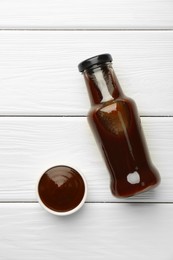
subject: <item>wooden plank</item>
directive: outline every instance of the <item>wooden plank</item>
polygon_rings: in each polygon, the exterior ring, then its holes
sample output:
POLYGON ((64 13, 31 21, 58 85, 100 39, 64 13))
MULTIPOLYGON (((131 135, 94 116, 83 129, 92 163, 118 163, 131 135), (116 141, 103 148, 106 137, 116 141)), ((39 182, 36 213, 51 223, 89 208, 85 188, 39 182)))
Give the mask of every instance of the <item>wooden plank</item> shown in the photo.
MULTIPOLYGON (((112 196, 109 187, 109 175, 88 125, 86 118, 57 118, 53 117, 29 118, 12 118, 0 117, 0 137, 1 141, 0 158, 0 201, 36 201, 35 188, 38 177, 48 168, 58 164, 66 164, 76 168, 84 174, 87 180, 89 189, 87 201, 92 202, 113 202, 122 201, 117 199, 112 196)), ((160 186, 156 189, 123 201, 127 201, 132 202, 136 201, 161 202, 173 202, 173 177, 172 173, 173 163, 172 156, 173 158, 173 118, 141 118, 152 159, 159 170, 162 178, 160 186)))
POLYGON ((82 77, 77 70, 78 63, 84 59, 105 52, 110 52, 114 59, 114 67, 119 80, 125 93, 136 100, 141 115, 173 115, 173 90, 172 86, 173 78, 173 32, 164 31, 160 32, 121 31, 117 32, 99 31, 95 32, 83 31, 78 32, 32 31, 0 31, 0 110, 2 115, 36 115, 86 115, 90 107, 87 91, 82 77))
POLYGON ((116 258, 120 260, 140 260, 156 259, 159 260, 168 259, 172 259, 173 253, 172 243, 173 237, 173 204, 127 204, 95 204, 87 204, 76 214, 66 217, 57 217, 45 212, 38 204, 0 204, 0 255, 1 259, 23 260, 23 256, 28 260, 33 259, 38 260, 57 259, 63 259, 67 260, 74 259, 81 259, 85 260, 92 259, 97 259, 102 260, 108 259, 112 260, 116 258))
POLYGON ((172 14, 173 8, 173 2, 170 0, 152 0, 154 1, 146 0, 141 1, 135 0, 122 0, 94 1, 90 0, 81 2, 80 0, 73 0, 72 2, 68 2, 61 0, 58 1, 54 0, 31 0, 27 2, 18 0, 1 0, 0 7, 0 28, 26 28, 24 29, 33 28, 73 28, 71 29, 82 28, 94 28, 105 29, 110 28, 127 29, 136 28, 134 29, 143 28, 148 29, 154 28, 158 29, 173 28, 173 18, 172 14))

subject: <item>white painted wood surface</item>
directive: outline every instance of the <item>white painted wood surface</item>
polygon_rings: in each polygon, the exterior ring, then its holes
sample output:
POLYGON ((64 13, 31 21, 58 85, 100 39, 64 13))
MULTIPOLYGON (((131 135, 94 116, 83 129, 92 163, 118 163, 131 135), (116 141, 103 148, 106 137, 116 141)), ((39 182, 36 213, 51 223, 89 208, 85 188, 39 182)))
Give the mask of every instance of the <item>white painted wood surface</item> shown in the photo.
POLYGON ((153 202, 173 202, 173 174, 172 176, 173 162, 172 160, 173 156, 173 118, 156 118, 141 118, 144 130, 147 140, 152 159, 159 170, 162 177, 162 182, 157 189, 133 197, 126 200, 119 200, 112 196, 109 186, 109 175, 88 125, 86 118, 74 118, 68 117, 64 118, 50 117, 32 118, 22 117, 14 118, 4 117, 0 119, 0 136, 4 137, 1 139, 0 162, 1 175, 0 190, 0 201, 36 201, 35 190, 35 184, 39 176, 50 167, 59 164, 68 164, 82 172, 86 177, 88 184, 88 194, 87 201, 92 202, 120 202, 124 201, 153 202))
POLYGON ((26 260, 36 259, 41 260, 55 260, 60 259, 64 260, 79 259, 87 260, 92 259, 103 260, 107 259, 112 260, 116 258, 120 260, 130 259, 137 260, 155 259, 160 260, 171 260, 173 256, 172 246, 173 234, 171 227, 173 226, 173 209, 172 205, 166 204, 96 204, 87 204, 77 213, 68 217, 56 217, 44 212, 37 203, 33 204, 24 204, 0 204, 0 238, 1 236, 0 251, 1 259, 26 260))
POLYGON ((167 31, 123 31, 119 32, 105 31, 94 32, 82 31, 64 32, 46 31, 0 31, 0 114, 7 115, 66 115, 86 115, 90 107, 87 93, 83 78, 78 71, 77 66, 79 62, 88 57, 101 53, 108 52, 112 53, 116 73, 125 93, 135 99, 139 109, 140 115, 173 115, 173 75, 172 71, 173 65, 173 32, 167 31))
POLYGON ((102 28, 107 29, 117 28, 124 29, 153 28, 160 29, 160 28, 164 29, 173 28, 173 18, 172 14, 173 10, 173 1, 169 0, 115 0, 117 1, 112 0, 102 1, 104 0, 94 1, 90 0, 81 2, 80 0, 67 1, 59 0, 32 0, 28 1, 14 0, 0 0, 0 28, 41 28, 51 29, 60 28, 79 28, 79 29, 83 28, 98 29, 102 28))
POLYGON ((14 0, 0 0, 0 7, 0 195, 0 259, 7 260, 88 259, 149 260, 173 260, 172 242, 173 238, 173 179, 172 175, 173 163, 173 33, 173 0, 136 0, 80 1, 32 0, 28 1, 14 0), (90 106, 84 81, 77 70, 78 63, 85 58, 104 52, 110 52, 114 59, 114 68, 125 93, 135 99, 140 113, 144 130, 152 159, 161 173, 162 181, 158 189, 124 200, 118 200, 111 195, 109 187, 109 176, 88 125, 86 116, 90 106), (72 164, 81 170, 86 177, 89 189, 87 201, 82 210, 74 215, 64 218, 58 218, 47 213, 37 204, 34 190, 38 176, 49 167, 62 162, 72 164))

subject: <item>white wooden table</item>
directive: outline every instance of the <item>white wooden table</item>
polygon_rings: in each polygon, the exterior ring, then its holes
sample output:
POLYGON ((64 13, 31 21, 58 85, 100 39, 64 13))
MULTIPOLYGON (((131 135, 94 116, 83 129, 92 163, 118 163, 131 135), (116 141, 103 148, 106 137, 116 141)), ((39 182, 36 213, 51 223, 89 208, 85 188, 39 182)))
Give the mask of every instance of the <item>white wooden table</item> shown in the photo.
POLYGON ((28 1, 14 0, 0 0, 0 7, 0 195, 0 259, 5 260, 69 260, 73 259, 124 260, 173 260, 173 255, 173 0, 117 0, 97 1, 32 0, 28 1), (90 106, 87 91, 82 77, 77 69, 78 63, 84 59, 105 52, 111 53, 114 59, 114 67, 118 78, 125 93, 136 101, 152 159, 159 170, 162 178, 161 185, 155 190, 124 200, 114 198, 110 193, 108 173, 89 128, 86 117, 90 106), (76 165, 86 177, 89 190, 86 204, 79 212, 68 217, 59 218, 46 213, 36 201, 35 186, 38 176, 47 169, 62 162, 76 165))

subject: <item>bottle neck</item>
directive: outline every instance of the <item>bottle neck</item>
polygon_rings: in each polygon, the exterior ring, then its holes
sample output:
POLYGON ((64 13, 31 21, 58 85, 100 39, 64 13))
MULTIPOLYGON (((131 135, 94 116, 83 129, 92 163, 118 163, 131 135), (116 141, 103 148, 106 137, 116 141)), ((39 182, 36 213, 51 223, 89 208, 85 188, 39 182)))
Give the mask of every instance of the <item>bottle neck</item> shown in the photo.
POLYGON ((89 69, 84 71, 83 73, 89 94, 90 100, 92 105, 101 103, 106 102, 117 99, 119 96, 123 96, 123 93, 120 86, 113 69, 111 64, 113 63, 109 62, 107 63, 101 64, 98 66, 94 66, 89 69))

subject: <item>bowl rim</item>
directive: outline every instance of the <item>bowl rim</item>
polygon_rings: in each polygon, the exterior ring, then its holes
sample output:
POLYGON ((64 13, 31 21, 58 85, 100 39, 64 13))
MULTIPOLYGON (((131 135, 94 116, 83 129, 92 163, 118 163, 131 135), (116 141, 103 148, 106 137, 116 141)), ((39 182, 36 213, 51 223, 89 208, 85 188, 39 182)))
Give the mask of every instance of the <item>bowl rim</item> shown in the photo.
POLYGON ((48 212, 54 215, 59 216, 65 216, 70 215, 78 211, 84 204, 85 203, 88 192, 87 183, 86 179, 81 171, 80 171, 75 167, 68 164, 69 165, 63 164, 60 164, 50 167, 40 175, 37 181, 36 186, 36 193, 37 199, 40 205, 48 212), (84 183, 84 188, 85 186, 83 198, 82 199, 78 205, 74 208, 68 211, 62 212, 55 211, 46 206, 41 199, 39 193, 39 184, 42 177, 47 171, 53 168, 59 167, 63 167, 62 166, 74 169, 81 177, 84 183))

